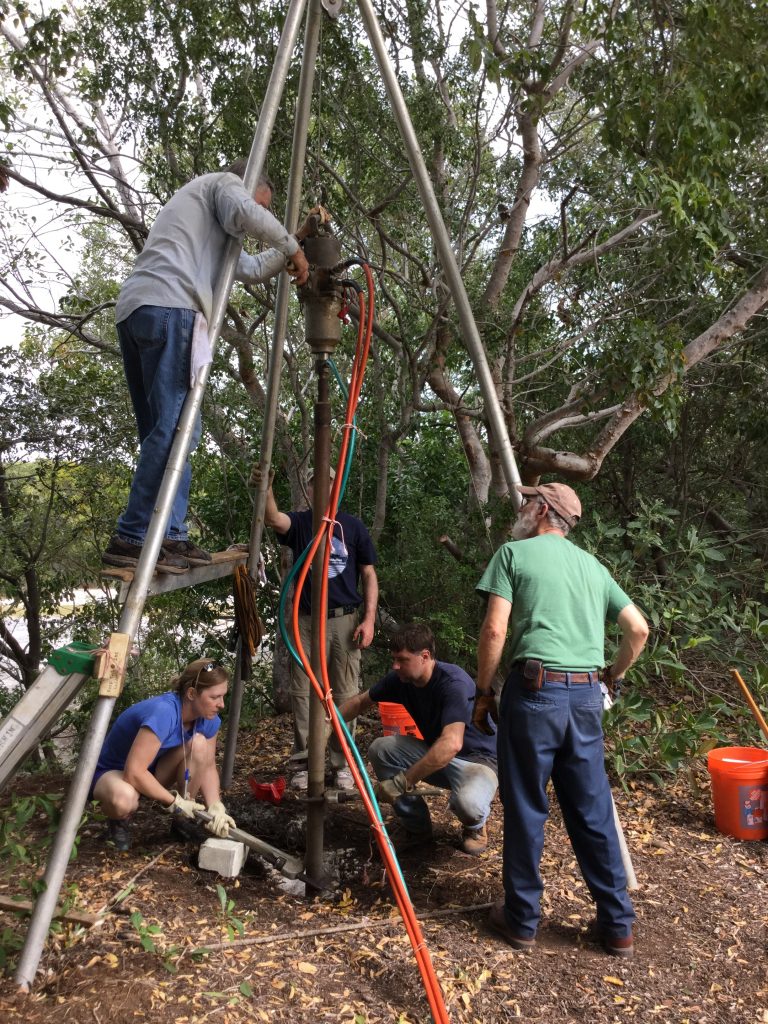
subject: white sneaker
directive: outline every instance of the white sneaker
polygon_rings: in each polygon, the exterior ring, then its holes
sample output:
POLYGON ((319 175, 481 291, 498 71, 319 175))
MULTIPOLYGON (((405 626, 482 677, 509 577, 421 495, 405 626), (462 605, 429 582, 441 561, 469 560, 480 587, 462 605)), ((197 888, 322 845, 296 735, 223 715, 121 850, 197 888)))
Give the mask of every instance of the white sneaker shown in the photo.
POLYGON ((290 779, 290 788, 301 791, 307 791, 308 787, 308 770, 297 771, 290 779))
POLYGON ((337 789, 349 791, 356 789, 356 785, 350 769, 346 767, 342 767, 335 772, 335 784, 337 789))

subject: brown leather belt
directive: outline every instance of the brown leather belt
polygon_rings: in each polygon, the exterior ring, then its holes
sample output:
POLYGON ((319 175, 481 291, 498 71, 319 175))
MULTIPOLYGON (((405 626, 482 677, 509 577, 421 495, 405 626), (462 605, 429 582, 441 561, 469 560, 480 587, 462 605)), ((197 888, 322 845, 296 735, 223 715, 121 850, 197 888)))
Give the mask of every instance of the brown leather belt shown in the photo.
POLYGON ((580 672, 558 671, 549 669, 545 669, 543 675, 543 683, 552 682, 575 684, 580 684, 595 683, 600 681, 600 675, 598 671, 580 672))

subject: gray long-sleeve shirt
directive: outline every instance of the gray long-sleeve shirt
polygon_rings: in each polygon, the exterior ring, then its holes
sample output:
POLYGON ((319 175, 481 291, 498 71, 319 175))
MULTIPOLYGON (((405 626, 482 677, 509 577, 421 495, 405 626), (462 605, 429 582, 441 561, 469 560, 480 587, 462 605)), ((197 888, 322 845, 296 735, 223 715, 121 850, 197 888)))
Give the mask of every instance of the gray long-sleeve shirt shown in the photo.
POLYGON ((120 292, 115 311, 116 322, 120 322, 142 305, 195 309, 203 312, 207 320, 211 318, 213 293, 229 235, 241 240, 245 234, 271 244, 272 248, 257 256, 241 253, 236 272, 236 278, 247 283, 256 283, 270 278, 284 268, 286 257, 294 254, 300 245, 271 213, 256 203, 245 189, 239 177, 226 171, 199 176, 179 189, 160 211, 151 229, 147 240, 120 292))

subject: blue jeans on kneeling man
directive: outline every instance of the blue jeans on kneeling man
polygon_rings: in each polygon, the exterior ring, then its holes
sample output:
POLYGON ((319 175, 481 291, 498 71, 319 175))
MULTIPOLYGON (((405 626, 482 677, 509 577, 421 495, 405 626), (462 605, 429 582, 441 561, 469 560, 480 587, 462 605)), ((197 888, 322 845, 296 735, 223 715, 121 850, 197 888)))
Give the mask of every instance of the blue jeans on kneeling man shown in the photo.
MULTIPOLYGON (((485 823, 490 813, 490 807, 498 785, 496 773, 488 765, 468 761, 457 757, 452 759, 446 766, 423 780, 425 784, 440 787, 451 791, 449 806, 462 824, 471 828, 478 828, 485 823)), ((430 745, 423 741, 410 736, 386 736, 375 739, 368 750, 368 757, 379 780, 391 778, 412 766, 426 754, 430 745)), ((418 796, 403 796, 394 802, 394 809, 400 822, 407 831, 416 835, 425 835, 431 833, 431 822, 429 810, 424 799, 418 796)))

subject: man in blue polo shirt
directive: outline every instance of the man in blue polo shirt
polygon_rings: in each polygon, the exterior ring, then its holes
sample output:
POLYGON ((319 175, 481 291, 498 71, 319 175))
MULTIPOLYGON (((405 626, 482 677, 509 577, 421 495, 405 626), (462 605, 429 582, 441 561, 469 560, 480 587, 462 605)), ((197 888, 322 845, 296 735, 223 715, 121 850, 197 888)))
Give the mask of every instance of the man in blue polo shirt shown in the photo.
POLYGON ((363 693, 340 706, 339 711, 346 721, 364 712, 375 703, 388 702, 402 705, 413 719, 424 739, 399 735, 379 737, 369 746, 368 757, 379 781, 375 789, 378 800, 391 803, 404 830, 417 840, 430 840, 432 832, 429 810, 423 798, 411 793, 420 780, 451 791, 450 806, 463 825, 461 848, 465 853, 476 856, 484 852, 488 842, 486 824, 497 785, 495 731, 487 735, 471 723, 476 684, 460 666, 436 660, 434 635, 428 626, 416 623, 403 627, 393 637, 391 643, 393 670, 363 693))
MULTIPOLYGON (((375 568, 377 555, 368 531, 360 519, 345 512, 337 511, 329 567, 327 645, 328 673, 335 701, 338 705, 359 692, 361 673, 361 650, 372 643, 378 599, 378 584, 375 568), (362 594, 358 590, 358 578, 362 594)), ((292 761, 295 769, 290 786, 301 791, 308 788, 306 754, 309 728, 310 680, 303 670, 291 660, 291 701, 294 720, 294 744, 292 761)), ((280 543, 291 548, 295 562, 314 538, 312 508, 286 513, 279 511, 270 485, 266 495, 265 524, 274 529, 280 543)), ((336 738, 332 735, 329 746, 329 756, 337 789, 354 789, 354 782, 336 738)), ((308 653, 311 648, 311 572, 300 595, 299 620, 302 645, 308 653)), ((310 507, 313 499, 312 475, 307 486, 310 507)), ((258 469, 250 479, 258 483, 258 469)), ((336 475, 331 468, 331 481, 336 475)))

